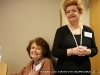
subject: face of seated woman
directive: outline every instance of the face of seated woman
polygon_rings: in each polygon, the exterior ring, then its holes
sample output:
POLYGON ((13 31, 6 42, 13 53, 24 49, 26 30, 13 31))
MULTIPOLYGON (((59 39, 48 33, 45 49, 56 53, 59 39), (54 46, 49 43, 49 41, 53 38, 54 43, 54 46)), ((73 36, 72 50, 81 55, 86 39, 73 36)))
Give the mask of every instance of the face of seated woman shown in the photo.
POLYGON ((43 56, 43 51, 40 45, 39 47, 34 41, 33 44, 31 45, 30 54, 31 58, 32 57, 34 61, 36 61, 43 56))

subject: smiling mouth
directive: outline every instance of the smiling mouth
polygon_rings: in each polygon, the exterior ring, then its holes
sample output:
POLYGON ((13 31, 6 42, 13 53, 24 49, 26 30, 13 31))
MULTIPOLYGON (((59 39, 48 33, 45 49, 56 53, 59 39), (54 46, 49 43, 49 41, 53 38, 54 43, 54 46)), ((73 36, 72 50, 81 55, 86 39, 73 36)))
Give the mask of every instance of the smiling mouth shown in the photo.
POLYGON ((30 54, 32 54, 37 56, 38 54, 33 52, 30 54))
POLYGON ((76 16, 71 16, 68 18, 74 18, 76 16))

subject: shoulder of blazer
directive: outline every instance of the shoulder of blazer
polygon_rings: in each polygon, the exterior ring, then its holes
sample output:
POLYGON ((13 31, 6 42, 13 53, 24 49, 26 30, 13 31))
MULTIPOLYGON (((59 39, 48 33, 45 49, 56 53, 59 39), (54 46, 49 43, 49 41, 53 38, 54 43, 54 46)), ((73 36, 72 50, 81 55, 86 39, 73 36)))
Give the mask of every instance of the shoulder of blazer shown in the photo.
POLYGON ((84 30, 90 32, 94 33, 94 31, 92 30, 93 29, 85 25, 82 26, 84 26, 84 30))
POLYGON ((66 33, 67 33, 67 34, 71 31, 69 30, 67 25, 65 25, 60 27, 56 30, 59 32, 63 34, 66 33))

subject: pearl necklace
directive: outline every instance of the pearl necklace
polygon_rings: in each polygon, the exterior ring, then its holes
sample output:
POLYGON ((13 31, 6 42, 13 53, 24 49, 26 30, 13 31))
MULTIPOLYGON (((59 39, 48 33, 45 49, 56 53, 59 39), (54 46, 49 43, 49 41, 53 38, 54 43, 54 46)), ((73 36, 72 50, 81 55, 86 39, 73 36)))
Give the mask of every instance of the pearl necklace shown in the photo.
MULTIPOLYGON (((81 35, 80 38, 81 36, 80 41, 80 46, 82 46, 82 34, 81 30, 82 30, 80 25, 80 31, 81 35)), ((76 44, 77 47, 78 45, 78 44, 75 37, 73 33, 71 32, 73 36, 74 40, 76 44)))

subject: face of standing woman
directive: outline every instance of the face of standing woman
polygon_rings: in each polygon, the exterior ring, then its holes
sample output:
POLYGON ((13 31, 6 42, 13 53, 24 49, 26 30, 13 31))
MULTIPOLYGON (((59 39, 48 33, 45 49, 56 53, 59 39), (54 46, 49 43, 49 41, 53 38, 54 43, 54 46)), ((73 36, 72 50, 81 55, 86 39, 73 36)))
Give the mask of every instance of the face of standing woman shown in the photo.
POLYGON ((39 46, 34 42, 31 46, 30 55, 34 60, 37 60, 42 57, 43 53, 43 51, 41 47, 39 46))
POLYGON ((77 6, 73 5, 69 6, 66 8, 66 15, 69 22, 76 21, 78 21, 80 18, 81 14, 80 14, 78 9, 77 6))

